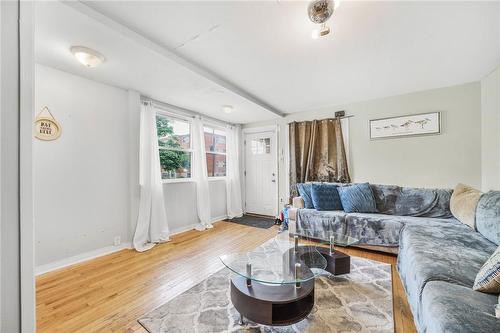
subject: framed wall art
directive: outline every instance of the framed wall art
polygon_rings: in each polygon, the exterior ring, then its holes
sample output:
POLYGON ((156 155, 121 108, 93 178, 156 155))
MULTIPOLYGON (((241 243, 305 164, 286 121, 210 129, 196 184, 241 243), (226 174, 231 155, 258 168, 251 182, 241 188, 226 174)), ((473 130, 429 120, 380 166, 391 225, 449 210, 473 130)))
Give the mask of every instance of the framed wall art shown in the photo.
POLYGON ((371 120, 369 121, 370 129, 370 139, 394 138, 397 137, 413 136, 437 134, 441 134, 441 116, 440 112, 427 113, 401 116, 378 119, 371 120))

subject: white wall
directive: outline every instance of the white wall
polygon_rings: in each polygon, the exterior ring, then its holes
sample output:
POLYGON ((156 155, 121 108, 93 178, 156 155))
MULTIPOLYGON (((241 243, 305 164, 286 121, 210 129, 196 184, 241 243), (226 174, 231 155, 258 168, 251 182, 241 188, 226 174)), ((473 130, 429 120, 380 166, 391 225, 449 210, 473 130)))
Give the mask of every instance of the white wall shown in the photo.
MULTIPOLYGON (((130 242, 134 232, 139 196, 138 176, 139 154, 139 94, 106 85, 44 66, 36 65, 36 111, 47 105, 62 126, 62 135, 58 140, 47 142, 34 140, 35 180, 35 220, 36 264, 39 272, 112 250, 114 237, 120 236, 123 244, 130 242)), ((170 230, 174 233, 191 229, 197 222, 195 183, 190 182, 164 184, 165 201, 170 230)), ((225 180, 210 181, 211 215, 213 219, 225 218, 226 212, 225 180)))
MULTIPOLYGON (((196 186, 196 182, 182 182, 180 183, 172 183, 164 184, 164 188, 165 206, 170 230, 172 233, 181 232, 193 228, 198 222, 197 211, 196 186)), ((222 219, 226 217, 226 187, 224 180, 209 181, 210 200, 211 208, 211 216, 214 221, 222 219)))
POLYGON ((128 150, 127 143, 128 135, 127 100, 128 96, 126 91, 92 81, 47 67, 36 65, 36 110, 41 110, 45 105, 49 108, 62 127, 62 136, 54 141, 41 141, 34 138, 35 182, 35 219, 36 265, 38 266, 112 245, 115 236, 120 236, 124 243, 129 239, 128 216, 128 196, 129 190, 127 168, 128 150))
MULTIPOLYGON (((286 128, 288 122, 333 117, 335 111, 345 110, 347 115, 354 115, 349 119, 350 171, 352 180, 356 182, 368 181, 374 183, 422 187, 454 187, 459 181, 479 188, 481 184, 481 125, 480 84, 476 82, 462 85, 413 93, 381 99, 330 107, 293 114, 281 119, 261 123, 247 124, 244 128, 255 127, 276 124, 280 125, 280 147, 284 152, 288 141, 286 128), (369 120, 393 116, 422 113, 441 110, 442 118, 442 134, 428 136, 375 140, 369 139, 369 120)), ((280 197, 285 200, 287 195, 286 181, 288 176, 285 166, 288 162, 280 161, 280 197)))
POLYGON ((481 104, 482 114, 481 118, 482 130, 482 191, 495 190, 500 190, 500 67, 499 67, 481 81, 481 104))

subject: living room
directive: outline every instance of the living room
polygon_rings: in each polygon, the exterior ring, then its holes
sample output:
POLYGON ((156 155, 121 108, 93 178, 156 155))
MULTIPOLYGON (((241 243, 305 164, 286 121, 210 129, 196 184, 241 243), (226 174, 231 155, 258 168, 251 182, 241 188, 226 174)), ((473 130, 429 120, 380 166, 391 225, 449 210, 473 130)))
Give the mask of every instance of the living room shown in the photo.
POLYGON ((500 325, 500 2, 362 1, 315 0, 311 1, 10 1, 1 3, 1 164, 1 332, 497 332, 500 325))

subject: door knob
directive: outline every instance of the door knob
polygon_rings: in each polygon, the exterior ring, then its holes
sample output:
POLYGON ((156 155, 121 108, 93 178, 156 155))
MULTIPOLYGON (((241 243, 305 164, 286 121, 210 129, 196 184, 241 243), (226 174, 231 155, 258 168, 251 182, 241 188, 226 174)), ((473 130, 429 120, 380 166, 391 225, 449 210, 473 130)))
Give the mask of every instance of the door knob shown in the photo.
POLYGON ((275 183, 277 181, 273 179, 272 182, 275 183))

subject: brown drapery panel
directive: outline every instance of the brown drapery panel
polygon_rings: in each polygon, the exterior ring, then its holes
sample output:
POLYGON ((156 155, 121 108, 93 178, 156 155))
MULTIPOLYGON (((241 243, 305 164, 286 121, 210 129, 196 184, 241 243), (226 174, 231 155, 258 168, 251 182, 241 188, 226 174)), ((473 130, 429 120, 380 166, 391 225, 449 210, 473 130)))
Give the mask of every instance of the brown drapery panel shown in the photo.
POLYGON ((311 181, 338 182, 350 182, 347 161, 341 127, 341 123, 339 118, 334 118, 330 119, 318 120, 299 122, 293 122, 289 124, 290 178, 290 190, 292 196, 298 196, 297 191, 296 184, 311 181))

